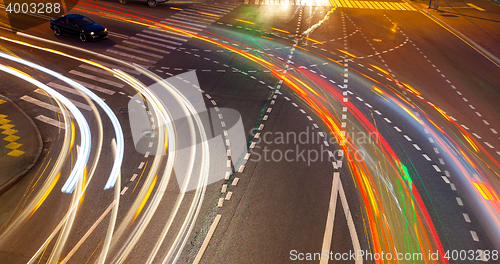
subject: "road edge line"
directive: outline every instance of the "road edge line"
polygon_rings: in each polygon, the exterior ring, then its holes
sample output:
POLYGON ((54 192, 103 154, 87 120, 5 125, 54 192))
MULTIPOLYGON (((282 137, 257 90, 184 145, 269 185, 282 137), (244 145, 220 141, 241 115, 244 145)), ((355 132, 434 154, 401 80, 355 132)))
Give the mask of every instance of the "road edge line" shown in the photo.
POLYGON ((207 248, 210 241, 221 218, 221 214, 217 214, 217 215, 203 243, 193 263, 194 264, 198 264, 201 260, 206 249, 207 248))
POLYGON ((34 158, 31 164, 30 164, 22 171, 13 177, 7 182, 0 186, 0 196, 7 192, 25 176, 36 164, 38 160, 41 155, 43 148, 43 142, 42 137, 40 131, 38 127, 31 117, 26 114, 16 103, 6 96, 0 95, 0 98, 8 101, 14 105, 20 113, 26 117, 33 127, 38 138, 39 146, 37 153, 34 158))
POLYGON ((495 65, 500 68, 500 59, 472 40, 457 30, 447 24, 438 18, 423 9, 420 9, 420 12, 435 22, 439 25, 447 30, 453 34, 471 47, 479 53, 490 61, 495 65))

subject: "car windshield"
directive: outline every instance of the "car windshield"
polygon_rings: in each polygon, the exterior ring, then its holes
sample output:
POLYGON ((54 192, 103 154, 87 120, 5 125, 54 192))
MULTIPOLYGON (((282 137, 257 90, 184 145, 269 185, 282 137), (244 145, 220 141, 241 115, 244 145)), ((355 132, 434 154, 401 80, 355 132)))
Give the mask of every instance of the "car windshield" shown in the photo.
POLYGON ((84 16, 79 16, 81 17, 74 17, 70 19, 78 26, 81 27, 93 24, 94 22, 90 19, 84 16))

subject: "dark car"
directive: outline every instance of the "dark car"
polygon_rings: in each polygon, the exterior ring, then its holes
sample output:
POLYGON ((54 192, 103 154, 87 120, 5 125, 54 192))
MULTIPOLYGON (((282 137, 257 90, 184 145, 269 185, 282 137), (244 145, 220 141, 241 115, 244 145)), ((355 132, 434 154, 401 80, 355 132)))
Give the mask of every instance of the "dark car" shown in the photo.
POLYGON ((75 36, 79 37, 81 41, 96 40, 104 39, 108 37, 108 33, 106 28, 96 23, 87 17, 83 15, 77 14, 67 14, 60 17, 55 18, 50 20, 50 27, 57 36, 62 34, 75 36))
MULTIPOLYGON (((159 3, 166 2, 169 0, 139 0, 142 1, 146 1, 148 5, 148 6, 152 7, 156 7, 158 4, 159 3)), ((124 4, 128 1, 126 0, 119 0, 119 2, 122 4, 124 4)), ((134 0, 136 1, 138 0, 134 0)))

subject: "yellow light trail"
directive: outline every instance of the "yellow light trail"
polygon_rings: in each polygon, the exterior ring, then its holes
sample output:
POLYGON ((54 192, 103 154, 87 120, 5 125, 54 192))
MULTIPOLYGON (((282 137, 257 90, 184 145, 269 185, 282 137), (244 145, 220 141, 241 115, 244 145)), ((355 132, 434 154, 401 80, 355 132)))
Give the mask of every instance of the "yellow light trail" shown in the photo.
POLYGON ((254 25, 255 23, 248 21, 240 19, 238 19, 234 18, 234 20, 241 22, 250 24, 254 25))
POLYGON ((288 31, 283 30, 281 29, 270 27, 269 26, 270 29, 281 32, 289 34, 291 33, 288 31))
POLYGON ((308 40, 319 44, 324 45, 324 43, 320 41, 306 37, 301 37, 308 40))

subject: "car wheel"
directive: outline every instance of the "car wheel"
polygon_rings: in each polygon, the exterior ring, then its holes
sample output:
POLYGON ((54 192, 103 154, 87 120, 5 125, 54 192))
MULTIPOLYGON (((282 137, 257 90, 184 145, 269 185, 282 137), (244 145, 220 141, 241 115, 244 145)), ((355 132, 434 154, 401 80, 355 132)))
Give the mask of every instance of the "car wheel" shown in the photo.
POLYGON ((61 31, 58 27, 54 27, 54 31, 55 35, 59 36, 60 34, 61 36, 61 31))
POLYGON ((119 3, 124 4, 126 4, 126 0, 119 0, 119 3))
POLYGON ((85 42, 87 40, 87 36, 83 33, 81 33, 79 37, 82 42, 85 42))
POLYGON ((149 7, 156 7, 158 4, 159 3, 155 0, 148 0, 147 3, 149 7))

